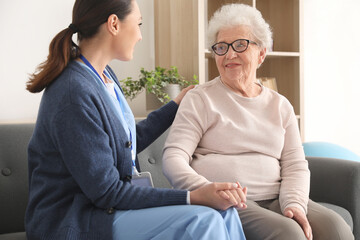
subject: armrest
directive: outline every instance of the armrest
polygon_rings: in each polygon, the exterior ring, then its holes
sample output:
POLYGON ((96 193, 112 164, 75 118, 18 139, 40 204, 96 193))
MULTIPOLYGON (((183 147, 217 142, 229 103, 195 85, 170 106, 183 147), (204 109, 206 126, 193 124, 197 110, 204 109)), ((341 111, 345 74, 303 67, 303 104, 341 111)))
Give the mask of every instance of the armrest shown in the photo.
POLYGON ((319 202, 331 203, 342 207, 348 210, 352 216, 354 225, 354 236, 360 236, 360 162, 340 159, 316 157, 305 157, 308 161, 311 174, 310 191, 310 199, 319 202))

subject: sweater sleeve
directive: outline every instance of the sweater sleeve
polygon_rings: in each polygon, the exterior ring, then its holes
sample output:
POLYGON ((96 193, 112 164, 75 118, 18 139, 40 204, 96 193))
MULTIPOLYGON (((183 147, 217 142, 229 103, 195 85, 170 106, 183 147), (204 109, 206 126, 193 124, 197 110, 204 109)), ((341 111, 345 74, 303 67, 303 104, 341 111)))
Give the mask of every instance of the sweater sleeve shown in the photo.
POLYGON ((298 127, 298 126, 296 117, 291 107, 291 112, 289 109, 289 116, 288 121, 285 126, 285 133, 284 146, 282 152, 280 161, 281 169, 281 185, 279 198, 281 210, 284 214, 284 210, 289 207, 297 207, 307 213, 307 207, 309 196, 310 174, 308 167, 308 163, 305 158, 298 127))
MULTIPOLYGON (((136 186, 131 185, 128 181, 120 180, 126 177, 122 175, 115 165, 125 164, 124 150, 123 145, 119 148, 109 145, 110 140, 109 135, 105 130, 103 121, 101 115, 92 108, 75 104, 71 104, 58 113, 53 122, 51 128, 53 138, 59 152, 64 165, 59 164, 59 171, 65 167, 70 175, 67 177, 73 186, 73 180, 89 200, 96 206, 103 209, 113 208, 125 210, 128 209, 137 209, 169 205, 186 204, 186 198, 187 192, 170 189, 160 189, 136 186), (118 163, 114 164, 116 160, 118 163)), ((74 186, 73 191, 78 191, 74 186)), ((121 138, 116 141, 122 142, 121 138)))
POLYGON ((204 111, 206 106, 200 96, 192 91, 190 91, 184 98, 181 103, 177 114, 165 144, 163 156, 163 172, 169 181, 175 188, 193 190, 209 183, 209 181, 204 177, 196 173, 190 165, 192 160, 192 156, 201 139, 206 127, 207 121, 206 111, 204 111))
POLYGON ((136 127, 137 137, 137 151, 138 153, 145 149, 148 146, 170 127, 174 120, 176 113, 178 109, 178 105, 174 101, 170 101, 170 102, 159 109, 150 113, 146 119, 139 122, 136 127))

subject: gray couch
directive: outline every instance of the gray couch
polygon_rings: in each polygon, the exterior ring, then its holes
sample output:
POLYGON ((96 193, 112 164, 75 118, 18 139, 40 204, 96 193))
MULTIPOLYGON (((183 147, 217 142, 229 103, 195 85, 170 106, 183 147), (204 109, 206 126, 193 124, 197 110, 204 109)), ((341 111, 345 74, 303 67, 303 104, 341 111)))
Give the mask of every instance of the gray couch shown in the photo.
MULTIPOLYGON (((24 215, 26 207, 28 195, 27 150, 27 145, 33 130, 35 124, 0 124, 0 240, 21 240, 26 239, 24 231, 24 215)), ((314 201, 321 202, 326 206, 339 213, 353 229, 355 239, 360 239, 360 162, 349 161, 338 159, 316 158, 308 158, 311 175, 311 189, 310 196, 314 201)), ((138 155, 140 166, 142 171, 150 171, 152 174, 155 187, 171 187, 162 173, 161 166, 162 149, 167 133, 166 132, 150 146, 138 155)))

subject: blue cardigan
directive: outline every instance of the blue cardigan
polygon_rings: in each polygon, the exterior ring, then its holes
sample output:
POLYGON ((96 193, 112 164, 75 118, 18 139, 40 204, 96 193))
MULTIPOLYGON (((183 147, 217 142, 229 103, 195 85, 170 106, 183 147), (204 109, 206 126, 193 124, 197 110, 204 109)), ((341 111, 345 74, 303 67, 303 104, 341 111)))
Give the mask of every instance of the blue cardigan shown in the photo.
MULTIPOLYGON (((128 139, 119 119, 110 106, 109 98, 101 92, 101 86, 92 73, 81 63, 72 61, 58 78, 51 85, 47 87, 42 97, 35 129, 28 148, 29 177, 29 201, 25 221, 27 236, 29 240, 36 239, 112 239, 113 209, 127 210, 172 205, 186 204, 186 191, 180 190, 148 188, 130 185, 130 178, 132 169, 131 150, 128 146, 128 139)), ((172 102, 150 114, 147 119, 137 124, 137 152, 140 152, 150 144, 171 125, 177 110, 177 103, 172 102)), ((115 75, 111 69, 107 67, 113 79, 119 84, 115 75)))

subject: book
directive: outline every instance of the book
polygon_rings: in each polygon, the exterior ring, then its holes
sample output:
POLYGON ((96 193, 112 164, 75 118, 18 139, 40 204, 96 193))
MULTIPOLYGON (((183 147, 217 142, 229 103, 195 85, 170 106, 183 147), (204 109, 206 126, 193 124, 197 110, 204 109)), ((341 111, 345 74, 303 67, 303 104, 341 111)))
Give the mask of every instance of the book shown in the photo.
POLYGON ((277 92, 278 92, 277 83, 276 84, 276 79, 272 77, 260 77, 262 78, 258 78, 259 83, 266 87, 271 89, 277 92))

